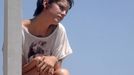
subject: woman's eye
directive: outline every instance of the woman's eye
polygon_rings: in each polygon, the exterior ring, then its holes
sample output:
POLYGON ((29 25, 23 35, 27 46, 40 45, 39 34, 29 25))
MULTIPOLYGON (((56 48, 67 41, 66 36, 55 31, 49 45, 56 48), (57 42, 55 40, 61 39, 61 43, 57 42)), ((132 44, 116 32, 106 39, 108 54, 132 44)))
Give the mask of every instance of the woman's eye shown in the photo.
POLYGON ((58 4, 59 7, 61 11, 66 11, 66 14, 68 12, 68 8, 61 4, 58 4))
POLYGON ((64 8, 64 7, 59 5, 60 8, 63 12, 64 8))

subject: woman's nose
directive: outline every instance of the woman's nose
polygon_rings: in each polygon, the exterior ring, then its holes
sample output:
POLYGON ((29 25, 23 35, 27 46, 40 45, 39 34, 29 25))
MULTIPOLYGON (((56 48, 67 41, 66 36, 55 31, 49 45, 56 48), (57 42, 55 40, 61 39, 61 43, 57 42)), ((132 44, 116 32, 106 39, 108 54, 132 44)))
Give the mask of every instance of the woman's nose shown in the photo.
POLYGON ((66 16, 67 13, 65 9, 64 11, 61 11, 62 16, 66 16))

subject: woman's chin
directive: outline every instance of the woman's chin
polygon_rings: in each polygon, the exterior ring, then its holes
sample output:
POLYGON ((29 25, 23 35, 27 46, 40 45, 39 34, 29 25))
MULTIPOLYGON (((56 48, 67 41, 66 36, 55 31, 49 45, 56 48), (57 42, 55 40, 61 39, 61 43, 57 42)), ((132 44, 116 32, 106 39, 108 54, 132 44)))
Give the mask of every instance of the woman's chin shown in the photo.
POLYGON ((55 21, 52 23, 57 24, 61 21, 59 20, 53 20, 55 21))

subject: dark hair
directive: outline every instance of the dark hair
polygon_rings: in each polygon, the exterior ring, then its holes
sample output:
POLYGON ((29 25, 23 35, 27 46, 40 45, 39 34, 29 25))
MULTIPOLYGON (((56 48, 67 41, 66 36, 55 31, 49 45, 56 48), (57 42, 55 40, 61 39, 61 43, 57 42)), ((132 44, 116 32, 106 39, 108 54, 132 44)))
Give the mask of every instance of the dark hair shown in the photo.
MULTIPOLYGON (((38 16, 42 11, 44 7, 43 4, 43 0, 37 0, 37 7, 33 15, 34 16, 38 16)), ((69 4, 69 9, 71 9, 74 3, 74 1, 72 0, 67 0, 67 1, 69 4)), ((60 0, 48 0, 48 4, 50 4, 50 5, 55 2, 62 1, 60 0)))

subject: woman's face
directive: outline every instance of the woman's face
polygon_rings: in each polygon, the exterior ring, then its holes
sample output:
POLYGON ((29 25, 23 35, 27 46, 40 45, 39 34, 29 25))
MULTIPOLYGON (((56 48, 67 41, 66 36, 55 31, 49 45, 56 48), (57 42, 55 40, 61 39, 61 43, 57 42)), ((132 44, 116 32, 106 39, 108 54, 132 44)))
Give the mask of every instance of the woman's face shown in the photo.
POLYGON ((54 24, 56 24, 60 22, 66 15, 69 9, 69 5, 67 1, 65 0, 55 3, 52 3, 48 9, 47 8, 48 15, 51 17, 49 17, 53 23, 54 24))

